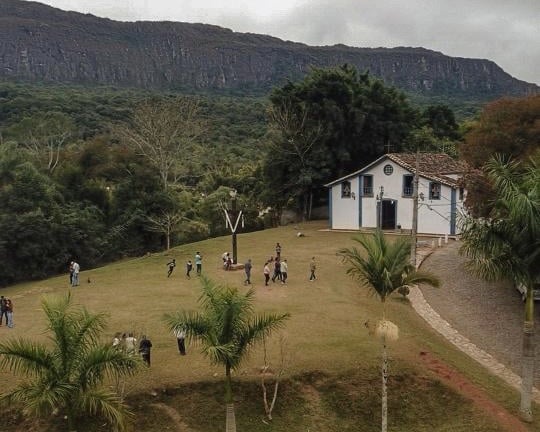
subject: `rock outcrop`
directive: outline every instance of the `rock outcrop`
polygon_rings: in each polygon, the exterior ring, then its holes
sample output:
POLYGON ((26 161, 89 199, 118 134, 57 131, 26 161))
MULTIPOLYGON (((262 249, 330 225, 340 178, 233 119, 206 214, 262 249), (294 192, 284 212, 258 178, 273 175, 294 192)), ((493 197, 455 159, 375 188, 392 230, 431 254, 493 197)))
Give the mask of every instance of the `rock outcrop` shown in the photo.
POLYGON ((407 91, 429 95, 471 96, 493 98, 505 95, 522 96, 539 92, 539 86, 515 79, 491 61, 451 57, 423 48, 357 48, 341 45, 317 47, 285 41, 265 35, 238 33, 218 26, 172 22, 118 22, 89 15, 63 11, 38 3, 15 0, 0 0, 0 77, 36 81, 90 84, 177 90, 182 89, 221 89, 266 90, 285 81, 302 77, 314 66, 327 67, 348 63, 381 78, 387 83, 407 91))

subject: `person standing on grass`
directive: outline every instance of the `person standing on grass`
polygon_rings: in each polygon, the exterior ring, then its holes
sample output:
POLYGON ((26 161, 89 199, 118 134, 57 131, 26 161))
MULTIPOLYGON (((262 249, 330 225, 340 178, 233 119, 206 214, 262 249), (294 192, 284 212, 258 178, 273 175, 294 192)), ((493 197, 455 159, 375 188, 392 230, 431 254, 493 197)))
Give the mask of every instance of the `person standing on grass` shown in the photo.
POLYGON ((176 266, 176 263, 175 259, 171 259, 173 260, 168 263, 167 262, 168 270, 167 277, 169 278, 173 271, 176 266))
POLYGON ((120 332, 116 332, 113 338, 112 345, 116 350, 120 350, 121 348, 121 334, 120 332))
POLYGON ((74 284, 73 283, 73 271, 74 261, 70 261, 69 270, 69 275, 70 285, 74 284))
POLYGON ((270 277, 270 269, 267 261, 264 266, 263 272, 265 279, 265 286, 268 286, 268 284, 270 277))
POLYGON ((72 287, 77 286, 79 286, 79 280, 80 266, 77 262, 73 261, 73 269, 72 284, 71 282, 72 287))
POLYGON ((276 252, 276 258, 280 259, 281 253, 282 248, 279 242, 277 243, 276 244, 275 250, 276 252))
POLYGON ((3 295, 1 296, 0 297, 0 326, 2 325, 2 321, 4 316, 5 316, 5 321, 6 325, 8 324, 8 320, 7 313, 6 304, 7 300, 3 295))
POLYGON ((281 279, 282 284, 285 284, 288 276, 288 266, 286 258, 285 260, 281 261, 280 265, 281 279))
POLYGON ((14 324, 13 323, 13 304, 11 300, 12 299, 6 299, 6 305, 5 305, 7 316, 7 324, 8 328, 13 328, 14 324))
POLYGON ((143 335, 139 346, 139 353, 140 353, 143 360, 149 367, 151 363, 151 349, 152 345, 151 340, 147 339, 145 335, 143 335))
POLYGON ((182 327, 177 329, 174 332, 175 337, 177 338, 177 342, 178 348, 180 355, 186 355, 185 342, 186 333, 184 328, 182 327))
POLYGON ((134 337, 132 332, 130 332, 128 336, 129 337, 126 337, 124 342, 125 344, 126 353, 130 355, 134 355, 136 350, 136 347, 137 339, 134 337))
POLYGON ((200 276, 202 272, 202 257, 200 253, 201 252, 196 252, 195 259, 196 270, 197 276, 200 276))
POLYGON ((244 269, 246 276, 246 280, 244 281, 244 285, 248 285, 251 284, 250 278, 251 274, 252 266, 252 260, 250 259, 248 259, 246 263, 244 265, 244 269))
POLYGON ((193 267, 192 261, 190 260, 188 260, 186 264, 186 275, 189 280, 190 278, 190 272, 192 271, 193 267))
POLYGON ((315 257, 312 257, 311 261, 310 262, 310 276, 309 280, 312 281, 316 280, 315 272, 316 270, 316 266, 315 257))
POLYGON ((278 257, 276 257, 274 264, 274 270, 272 278, 272 282, 275 283, 275 281, 277 278, 280 282, 281 280, 281 267, 280 258, 278 257))

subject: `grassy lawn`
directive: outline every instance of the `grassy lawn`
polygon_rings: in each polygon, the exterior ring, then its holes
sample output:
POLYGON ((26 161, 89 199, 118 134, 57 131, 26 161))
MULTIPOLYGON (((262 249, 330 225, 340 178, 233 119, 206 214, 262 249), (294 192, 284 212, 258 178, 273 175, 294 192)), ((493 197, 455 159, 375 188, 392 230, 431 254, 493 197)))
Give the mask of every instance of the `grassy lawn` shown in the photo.
MULTIPOLYGON (((269 426, 261 421, 264 413, 257 372, 264 363, 262 349, 256 349, 235 376, 235 383, 238 431, 375 431, 380 429, 380 400, 379 343, 369 335, 364 323, 368 320, 376 321, 380 314, 380 303, 363 287, 358 287, 345 273, 345 267, 335 253, 339 248, 352 245, 353 234, 321 231, 327 224, 320 222, 301 225, 305 237, 296 237, 296 230, 289 226, 238 236, 240 262, 253 259, 252 281, 256 292, 256 308, 262 311, 288 312, 292 315, 283 332, 289 362, 274 413, 274 420, 269 426), (282 257, 289 261, 289 279, 287 285, 275 284, 265 288, 262 273, 264 261, 273 254, 276 241, 282 244, 282 257), (309 283, 309 261, 313 255, 317 261, 317 280, 309 283)), ((43 295, 62 294, 71 290, 77 303, 84 304, 89 310, 109 313, 109 333, 105 336, 111 341, 115 332, 134 331, 137 335, 145 334, 153 341, 152 366, 126 383, 126 395, 135 412, 134 430, 151 432, 160 430, 215 431, 224 427, 225 410, 222 405, 223 369, 211 366, 195 346, 187 344, 188 356, 179 356, 174 336, 167 331, 162 320, 163 314, 180 309, 196 309, 201 287, 197 277, 185 278, 184 263, 200 251, 203 257, 203 274, 219 282, 243 288, 244 271, 222 271, 220 254, 231 249, 229 236, 174 248, 168 252, 123 261, 80 273, 81 287, 69 288, 67 275, 42 281, 22 284, 3 289, 1 293, 14 301, 14 329, 0 328, 0 338, 23 336, 37 339, 44 338, 44 318, 39 303, 43 295), (165 414, 161 404, 174 408, 183 421, 181 429, 165 414), (170 278, 166 278, 167 262, 174 257, 179 265, 170 278)), ((491 398, 515 414, 518 404, 518 394, 443 340, 418 317, 407 302, 396 297, 388 303, 388 317, 400 327, 400 339, 390 347, 389 431, 504 431, 490 416, 477 410, 470 402, 439 382, 418 360, 421 351, 428 351, 442 359, 488 393, 491 398)), ((267 343, 267 354, 271 364, 277 366, 280 359, 279 337, 275 337, 267 343)), ((7 426, 6 432, 32 429, 15 419, 7 426)), ((15 378, 0 371, 0 389, 10 387, 15 378)), ((107 430, 97 423, 86 430, 107 430)), ((538 420, 529 430, 540 430, 538 420)), ((37 430, 56 430, 42 425, 37 430)))

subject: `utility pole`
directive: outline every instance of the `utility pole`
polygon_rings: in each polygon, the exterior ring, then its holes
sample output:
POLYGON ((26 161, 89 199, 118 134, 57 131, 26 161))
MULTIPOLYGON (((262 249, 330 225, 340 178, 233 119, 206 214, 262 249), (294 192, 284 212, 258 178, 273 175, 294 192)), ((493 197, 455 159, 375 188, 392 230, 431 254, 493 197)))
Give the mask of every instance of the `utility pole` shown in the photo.
POLYGON ((415 170, 413 182, 413 207, 412 222, 411 239, 412 241, 411 250, 410 262, 416 269, 417 238, 418 222, 418 202, 419 170, 419 150, 418 147, 416 151, 415 166, 415 170))

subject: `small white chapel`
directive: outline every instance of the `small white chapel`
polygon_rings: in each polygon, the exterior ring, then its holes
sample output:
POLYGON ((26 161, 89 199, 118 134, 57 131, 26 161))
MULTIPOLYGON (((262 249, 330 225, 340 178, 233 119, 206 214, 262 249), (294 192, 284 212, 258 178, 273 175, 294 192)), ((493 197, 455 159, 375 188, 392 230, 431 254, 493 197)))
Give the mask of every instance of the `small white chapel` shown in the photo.
MULTIPOLYGON (((413 202, 413 184, 416 162, 416 153, 388 153, 359 170, 325 185, 329 190, 329 223, 331 229, 356 230, 363 228, 381 228, 385 230, 412 230, 413 202)), ((460 181, 465 172, 465 165, 442 153, 420 153, 418 164, 419 185, 418 190, 418 233, 442 235, 454 235, 458 234, 457 215, 462 212, 466 193, 460 181)))

